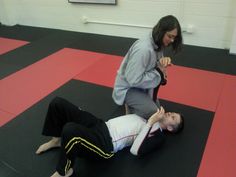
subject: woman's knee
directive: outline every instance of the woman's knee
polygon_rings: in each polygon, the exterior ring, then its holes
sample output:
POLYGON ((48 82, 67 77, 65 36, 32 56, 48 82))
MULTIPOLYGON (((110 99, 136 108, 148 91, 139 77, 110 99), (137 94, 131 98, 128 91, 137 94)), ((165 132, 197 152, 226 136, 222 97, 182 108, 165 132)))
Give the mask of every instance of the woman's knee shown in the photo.
POLYGON ((141 117, 145 119, 147 119, 157 111, 157 106, 154 104, 150 105, 143 105, 142 109, 141 107, 137 110, 134 112, 137 114, 141 117))

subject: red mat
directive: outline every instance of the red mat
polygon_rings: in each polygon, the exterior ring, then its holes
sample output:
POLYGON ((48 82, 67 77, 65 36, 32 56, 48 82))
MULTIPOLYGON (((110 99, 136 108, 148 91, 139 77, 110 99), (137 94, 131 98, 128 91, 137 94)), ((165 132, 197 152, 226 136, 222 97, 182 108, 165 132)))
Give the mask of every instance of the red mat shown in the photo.
POLYGON ((236 151, 236 138, 235 140, 236 134, 236 96, 235 92, 236 84, 236 77, 230 76, 226 76, 224 86, 220 96, 214 119, 205 150, 197 177, 235 177, 236 151))
POLYGON ((0 110, 0 127, 10 120, 15 117, 15 115, 4 111, 2 110, 0 110))
POLYGON ((30 42, 25 41, 10 39, 0 37, 0 55, 10 51, 17 48, 27 44, 30 42))
POLYGON ((168 68, 168 84, 160 89, 159 93, 159 97, 163 99, 168 100, 179 103, 215 112, 219 97, 219 95, 223 87, 225 74, 216 73, 202 70, 189 68, 178 66, 172 66, 168 68))
MULTIPOLYGON (((159 96, 160 98, 171 101, 211 111, 216 113, 206 148, 199 171, 198 177, 220 177, 224 176, 231 177, 235 176, 234 171, 234 164, 236 164, 236 143, 235 139, 236 133, 236 109, 235 111, 236 103, 236 95, 233 90, 236 88, 236 78, 229 75, 206 71, 178 66, 173 66, 168 69, 168 84, 160 88, 159 96)), ((105 57, 99 59, 96 63, 77 75, 74 79, 81 80, 109 87, 113 87, 117 70, 122 60, 122 57, 107 55, 103 56, 105 57)))
MULTIPOLYGON (((220 74, 212 72, 177 66, 173 66, 168 69, 168 84, 160 89, 159 96, 160 98, 171 101, 211 111, 215 111, 221 89, 224 82, 224 74, 220 74)), ((82 72, 77 75, 74 79, 86 81, 92 83, 109 87, 113 87, 116 74, 120 64, 123 58, 121 57, 110 55, 104 55, 96 64, 91 66, 82 72)))
MULTIPOLYGON (((38 62, 31 65, 1 80, 0 81, 0 110, 7 112, 16 116, 21 113, 34 104, 74 77, 99 59, 104 55, 95 53, 71 49, 63 49, 43 59, 38 62)), ((6 115, 1 117, 1 126, 8 121, 13 118, 6 115)))
POLYGON ((122 57, 111 55, 104 55, 100 60, 93 65, 92 65, 88 68, 82 72, 80 73, 75 77, 73 78, 75 79, 88 82, 93 83, 100 85, 109 87, 113 87, 115 79, 117 72, 118 69, 122 60, 122 57))
MULTIPOLYGON (((168 84, 160 89, 159 97, 163 99, 215 112, 215 116, 206 147, 198 173, 198 177, 220 177, 224 176, 231 177, 235 176, 234 171, 234 165, 236 162, 236 143, 235 139, 236 133, 236 108, 236 95, 234 91, 236 87, 236 77, 217 73, 177 66, 173 66, 169 69, 168 84)), ((71 49, 64 49, 48 57, 6 78, 0 80, 0 125, 2 125, 16 116, 59 87, 68 81, 72 78, 81 80, 109 87, 113 87, 115 76, 123 57, 121 57, 71 49)))

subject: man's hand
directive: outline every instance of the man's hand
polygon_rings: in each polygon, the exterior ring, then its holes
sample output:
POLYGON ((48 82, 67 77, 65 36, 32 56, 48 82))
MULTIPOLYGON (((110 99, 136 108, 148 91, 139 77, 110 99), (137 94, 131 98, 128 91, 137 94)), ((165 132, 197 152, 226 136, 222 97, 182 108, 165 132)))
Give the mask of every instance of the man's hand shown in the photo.
POLYGON ((159 121, 161 119, 162 119, 165 113, 165 111, 163 107, 161 105, 160 109, 157 109, 157 112, 152 115, 148 120, 148 124, 151 126, 155 123, 159 121))

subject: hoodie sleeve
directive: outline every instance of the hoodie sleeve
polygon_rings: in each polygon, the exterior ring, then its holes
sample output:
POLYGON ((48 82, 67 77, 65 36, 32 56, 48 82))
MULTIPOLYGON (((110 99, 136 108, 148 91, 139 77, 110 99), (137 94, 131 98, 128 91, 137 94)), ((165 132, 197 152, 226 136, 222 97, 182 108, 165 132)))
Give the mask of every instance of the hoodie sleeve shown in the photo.
POLYGON ((160 84, 161 78, 160 73, 155 69, 156 65, 156 59, 153 58, 150 50, 139 48, 140 49, 133 48, 131 53, 129 54, 128 59, 127 65, 125 71, 125 76, 128 83, 133 87, 141 88, 145 89, 154 88, 158 85, 160 84))

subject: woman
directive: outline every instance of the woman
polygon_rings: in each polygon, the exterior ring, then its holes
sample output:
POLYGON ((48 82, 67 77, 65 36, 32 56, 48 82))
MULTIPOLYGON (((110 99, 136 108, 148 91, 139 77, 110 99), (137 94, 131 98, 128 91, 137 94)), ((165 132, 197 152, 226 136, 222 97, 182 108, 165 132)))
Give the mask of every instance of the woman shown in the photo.
POLYGON ((126 105, 126 113, 134 113, 138 115, 147 119, 149 117, 156 111, 159 106, 159 102, 156 98, 157 91, 159 86, 165 84, 167 77, 166 68, 171 65, 171 57, 164 57, 163 53, 166 47, 171 46, 173 51, 175 54, 180 51, 182 44, 182 39, 181 28, 177 18, 171 15, 169 15, 160 19, 156 26, 155 25, 151 33, 146 38, 137 40, 131 47, 122 62, 117 74, 115 82, 112 96, 115 102, 119 105, 126 105))

